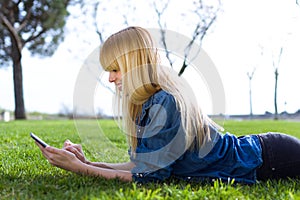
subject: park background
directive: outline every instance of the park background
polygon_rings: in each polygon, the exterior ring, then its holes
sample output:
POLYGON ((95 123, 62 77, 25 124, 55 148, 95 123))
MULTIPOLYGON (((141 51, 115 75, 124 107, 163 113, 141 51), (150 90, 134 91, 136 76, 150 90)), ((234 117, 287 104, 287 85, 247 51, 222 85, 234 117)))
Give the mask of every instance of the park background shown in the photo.
MULTIPOLYGON (((300 47, 300 7, 295 1, 247 0, 240 1, 232 0, 222 1, 215 21, 206 34, 201 44, 203 49, 212 59, 222 79, 226 97, 226 115, 246 115, 250 114, 249 101, 249 75, 254 74, 251 81, 252 89, 252 104, 253 114, 274 113, 274 100, 275 70, 277 67, 279 73, 278 80, 278 113, 297 113, 300 108, 300 94, 297 87, 300 83, 299 75, 300 69, 300 61, 299 57, 300 47), (279 58, 280 48, 283 52, 279 58)), ((188 37, 192 37, 194 19, 193 6, 193 1, 182 2, 178 0, 164 1, 103 1, 99 4, 97 17, 93 17, 91 13, 96 1, 84 1, 84 7, 77 5, 69 6, 68 10, 70 14, 65 27, 65 38, 52 57, 41 58, 37 56, 32 56, 25 47, 22 52, 22 58, 25 108, 27 113, 70 114, 73 110, 73 94, 77 76, 84 61, 94 49, 101 44, 94 24, 96 19, 97 26, 101 31, 104 39, 113 33, 129 25, 136 25, 148 28, 159 28, 158 17, 155 7, 161 12, 166 4, 166 9, 161 16, 161 22, 167 29, 175 31, 188 37)), ((0 67, 0 110, 14 111, 14 100, 12 66, 0 67)), ((111 100, 110 93, 105 90, 100 89, 94 93, 96 101, 95 110, 104 115, 111 115, 111 100)), ((207 114, 219 114, 207 109, 207 114)))
MULTIPOLYGON (((82 144, 86 155, 91 161, 120 162, 128 160, 128 148, 125 135, 112 119, 92 120, 88 119, 60 120, 73 112, 73 94, 79 73, 85 60, 100 43, 95 27, 95 21, 104 38, 128 25, 137 25, 149 28, 158 28, 158 13, 161 13, 161 26, 190 38, 198 16, 194 11, 197 4, 214 2, 212 0, 184 1, 177 0, 147 1, 130 0, 126 1, 104 1, 84 0, 81 5, 75 4, 67 8, 70 14, 65 27, 65 39, 56 50, 53 56, 46 58, 31 55, 25 46, 22 52, 22 60, 24 84, 24 94, 27 119, 59 119, 57 120, 12 120, 8 122, 0 122, 0 199, 265 199, 300 199, 300 180, 272 180, 251 185, 238 184, 232 179, 225 183, 218 180, 207 183, 193 183, 173 181, 143 185, 122 182, 118 180, 107 180, 100 177, 87 177, 50 166, 28 134, 34 132, 52 146, 61 147, 63 141, 69 138, 72 142, 82 144), (99 14, 93 19, 94 7, 97 3, 99 14), (157 9, 155 13, 154 4, 157 9)), ((202 44, 203 49, 212 59, 222 79, 226 96, 227 114, 249 116, 249 76, 254 72, 252 80, 253 110, 255 117, 266 112, 274 113, 274 70, 279 69, 278 90, 278 112, 299 113, 299 92, 297 92, 299 83, 299 21, 300 7, 298 1, 242 0, 225 0, 222 4, 216 19, 203 39, 202 44), (278 56, 281 49, 282 55, 278 56)), ((300 122, 291 120, 227 120, 223 124, 225 130, 238 136, 273 131, 287 133, 299 138, 300 122)), ((9 111, 13 116, 14 104, 12 66, 0 66, 0 112, 9 111)), ((111 105, 110 100, 111 92, 99 88, 95 92, 95 109, 102 113, 109 113, 111 105)), ((17 1, 13 0, 0 3, 19 2, 21 6, 30 1, 17 1)), ((204 99, 209 101, 209 94, 201 94, 200 101, 204 99)), ((190 77, 191 82, 198 86, 198 81, 190 77)), ((50 1, 48 3, 58 4, 65 1, 50 1)), ((200 88, 199 91, 204 92, 208 88, 200 88)), ((189 67, 183 74, 188 75, 189 67)), ((43 1, 35 0, 36 5, 43 1)), ((0 19, 4 14, 0 11, 0 19)), ((208 108, 207 113, 212 114, 208 108)))

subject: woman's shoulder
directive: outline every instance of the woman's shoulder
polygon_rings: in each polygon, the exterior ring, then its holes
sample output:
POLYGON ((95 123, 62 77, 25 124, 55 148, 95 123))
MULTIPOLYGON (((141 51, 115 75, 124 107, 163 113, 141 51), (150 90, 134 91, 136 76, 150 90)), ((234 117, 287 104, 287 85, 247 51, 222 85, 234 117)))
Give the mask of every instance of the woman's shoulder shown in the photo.
POLYGON ((175 103, 174 99, 173 95, 172 95, 164 90, 159 90, 159 91, 155 93, 152 97, 153 97, 153 101, 154 105, 156 103, 161 103, 165 101, 174 101, 175 103))
POLYGON ((174 108, 176 107, 176 103, 174 97, 169 93, 163 90, 160 90, 154 94, 143 104, 143 108, 146 109, 147 109, 156 104, 158 104, 164 106, 171 107, 175 106, 174 108))

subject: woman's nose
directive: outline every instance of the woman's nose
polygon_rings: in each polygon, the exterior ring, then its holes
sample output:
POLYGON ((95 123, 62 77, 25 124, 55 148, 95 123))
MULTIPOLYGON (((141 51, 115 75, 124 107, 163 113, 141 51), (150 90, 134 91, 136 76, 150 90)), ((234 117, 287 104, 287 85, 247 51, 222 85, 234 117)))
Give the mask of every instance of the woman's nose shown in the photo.
POLYGON ((111 82, 111 83, 115 81, 116 77, 114 73, 113 72, 109 72, 109 82, 111 82))

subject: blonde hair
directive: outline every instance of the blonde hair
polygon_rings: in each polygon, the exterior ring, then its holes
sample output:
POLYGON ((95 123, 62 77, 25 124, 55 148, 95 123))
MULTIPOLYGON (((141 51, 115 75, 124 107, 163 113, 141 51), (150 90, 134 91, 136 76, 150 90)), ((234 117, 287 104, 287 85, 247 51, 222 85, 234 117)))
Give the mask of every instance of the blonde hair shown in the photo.
POLYGON ((136 121, 142 110, 142 104, 155 93, 162 89, 172 95, 175 99, 177 108, 180 113, 182 126, 185 132, 186 148, 190 148, 196 138, 199 150, 203 143, 210 139, 209 125, 218 126, 207 117, 203 114, 197 103, 196 99, 192 97, 193 93, 183 78, 178 76, 171 68, 160 66, 158 53, 153 43, 150 33, 146 30, 140 27, 129 27, 112 35, 105 41, 100 50, 100 62, 105 71, 120 70, 122 75, 122 92, 116 89, 116 103, 115 109, 117 116, 122 116, 123 122, 122 126, 127 134, 129 144, 133 153, 136 151, 137 144, 136 121))

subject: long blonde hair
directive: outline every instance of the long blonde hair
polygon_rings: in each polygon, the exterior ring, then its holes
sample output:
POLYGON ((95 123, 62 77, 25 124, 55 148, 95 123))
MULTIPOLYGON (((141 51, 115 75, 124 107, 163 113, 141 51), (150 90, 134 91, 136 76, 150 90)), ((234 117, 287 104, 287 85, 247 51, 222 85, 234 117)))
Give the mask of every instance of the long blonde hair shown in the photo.
POLYGON ((196 99, 190 94, 193 94, 185 80, 177 75, 173 69, 160 65, 158 53, 153 43, 150 33, 146 30, 140 27, 129 27, 112 35, 105 41, 100 50, 100 62, 105 71, 120 70, 122 75, 122 92, 116 89, 116 98, 115 110, 117 116, 122 116, 123 127, 128 137, 128 141, 132 151, 134 153, 137 146, 136 121, 142 110, 142 105, 148 98, 161 89, 171 94, 175 99, 177 108, 180 112, 182 125, 185 132, 186 148, 190 148, 196 137, 198 149, 201 145, 210 139, 209 125, 218 126, 207 117, 203 114, 197 103, 196 99))

